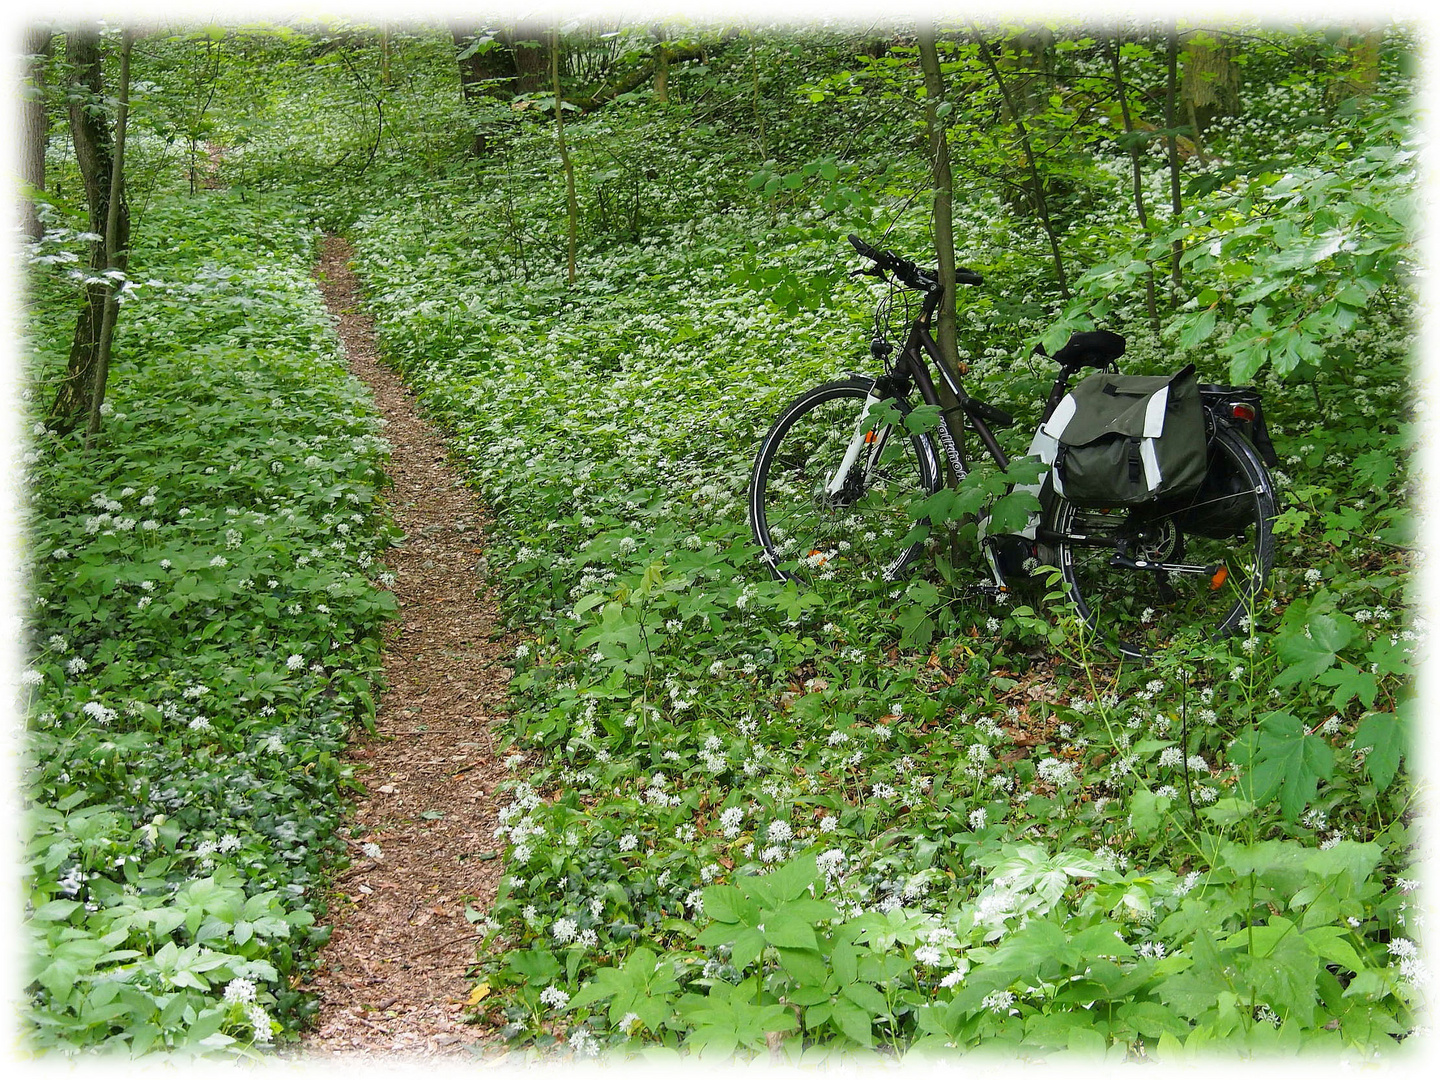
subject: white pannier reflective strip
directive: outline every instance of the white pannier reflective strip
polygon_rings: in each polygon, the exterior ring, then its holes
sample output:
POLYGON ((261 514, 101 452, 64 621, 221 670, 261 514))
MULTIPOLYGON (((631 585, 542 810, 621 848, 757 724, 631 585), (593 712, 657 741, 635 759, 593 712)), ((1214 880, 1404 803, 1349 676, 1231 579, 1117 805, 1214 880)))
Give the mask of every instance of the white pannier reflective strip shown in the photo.
MULTIPOLYGON (((1059 403, 1051 417, 1039 430, 1052 439, 1058 441, 1065 428, 1073 417, 1077 407, 1077 403, 1073 396, 1067 394, 1059 403)), ((1053 461, 1053 446, 1051 457, 1046 461, 1053 461)))
MULTIPOLYGON (((1039 500, 1043 501, 1043 490, 1047 476, 1054 475, 1049 468, 1053 464, 1058 444, 1056 440, 1047 434, 1042 426, 1036 430, 1025 456, 1037 459, 1047 466, 1047 471, 1041 473, 1034 484, 1016 485, 1014 491, 1031 493, 1039 500)), ((1040 522, 1041 512, 1030 512, 1026 525, 1014 534, 1033 541, 1036 536, 1036 530, 1040 522)), ((977 533, 979 540, 983 542, 988 533, 989 515, 982 517, 978 525, 977 533)))
POLYGON ((1161 470, 1156 456, 1154 438, 1143 438, 1139 445, 1140 456, 1145 475, 1147 490, 1153 491, 1158 488, 1162 480, 1161 470))
POLYGON ((1167 384, 1151 396, 1146 407, 1143 432, 1144 437, 1150 439, 1158 438, 1163 433, 1165 414, 1169 398, 1169 387, 1167 384))
POLYGON ((1139 449, 1142 463, 1145 473, 1147 488, 1152 491, 1158 488, 1162 480, 1160 465, 1156 456, 1154 440, 1162 435, 1164 425, 1164 421, 1169 398, 1169 386, 1167 385, 1152 395, 1146 406, 1143 434, 1139 449))

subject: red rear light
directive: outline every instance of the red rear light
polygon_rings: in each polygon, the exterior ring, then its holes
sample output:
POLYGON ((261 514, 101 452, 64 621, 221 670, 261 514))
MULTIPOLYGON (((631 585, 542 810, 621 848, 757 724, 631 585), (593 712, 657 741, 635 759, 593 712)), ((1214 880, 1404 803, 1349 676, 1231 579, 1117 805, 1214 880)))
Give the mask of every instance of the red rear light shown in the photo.
POLYGON ((1256 413, 1254 407, 1248 404, 1239 402, 1232 402, 1230 408, 1232 417, 1248 423, 1254 421, 1256 413))

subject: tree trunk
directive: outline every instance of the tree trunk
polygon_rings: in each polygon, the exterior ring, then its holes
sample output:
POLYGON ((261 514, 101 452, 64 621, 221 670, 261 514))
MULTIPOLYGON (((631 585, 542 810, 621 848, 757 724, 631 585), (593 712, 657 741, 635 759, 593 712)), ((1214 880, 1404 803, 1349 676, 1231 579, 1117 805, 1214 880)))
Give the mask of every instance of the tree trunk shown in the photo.
POLYGON ((31 27, 25 31, 24 48, 27 70, 21 90, 21 125, 19 155, 19 177, 29 190, 21 195, 22 228, 25 235, 38 240, 43 234, 43 225, 39 217, 35 201, 30 193, 44 193, 46 184, 45 175, 46 151, 49 129, 49 118, 45 99, 44 70, 52 49, 53 34, 47 29, 31 27))
POLYGON ((589 113, 601 107, 623 94, 629 93, 653 78, 656 85, 657 100, 665 100, 660 96, 662 85, 668 81, 668 71, 671 64, 704 58, 704 51, 700 47, 672 50, 659 46, 656 51, 653 70, 649 64, 638 66, 608 85, 601 88, 588 98, 578 97, 570 99, 571 104, 578 107, 582 113, 589 113), (663 79, 660 73, 662 69, 667 73, 663 79))
POLYGON ((1048 29, 1040 27, 1027 29, 1012 36, 996 58, 997 66, 1007 74, 1011 101, 1018 110, 1016 118, 1033 114, 1048 101, 1048 87, 1054 76, 1054 33, 1048 29))
MULTIPOLYGON (((933 226, 939 278, 945 288, 936 315, 935 339, 943 357, 953 370, 959 370, 959 360, 956 321, 956 297, 952 202, 953 182, 948 147, 947 126, 939 110, 944 94, 944 85, 936 46, 935 29, 933 23, 924 23, 916 33, 925 88, 925 115, 929 137, 932 168, 933 202, 933 226)), ((958 415, 959 401, 942 379, 936 386, 945 423, 957 447, 962 446, 963 418, 958 415)))
POLYGON ((515 92, 519 94, 536 93, 545 87, 546 77, 553 65, 546 46, 544 29, 534 23, 521 23, 505 31, 502 36, 513 53, 516 76, 515 92))
MULTIPOLYGON (((130 67, 133 39, 129 30, 123 30, 122 35, 118 81, 114 149, 105 236, 105 251, 107 271, 117 271, 119 221, 123 190, 124 160, 130 84, 130 67)), ((91 394, 84 448, 91 449, 100 427, 101 409, 106 393, 114 328, 119 306, 118 295, 121 281, 112 278, 108 280, 91 394)))
POLYGON ((1360 34, 1347 34, 1338 44, 1346 53, 1346 62, 1338 78, 1327 87, 1326 102, 1332 109, 1347 99, 1368 97, 1377 88, 1380 72, 1380 56, 1384 36, 1381 31, 1372 29, 1360 34))
POLYGON ((123 183, 115 184, 113 147, 103 108, 103 62, 98 28, 67 32, 66 51, 71 79, 69 117, 76 158, 86 196, 90 231, 103 239, 92 243, 90 266, 98 280, 86 287, 86 300, 78 316, 66 372, 48 416, 50 426, 62 433, 72 430, 88 413, 100 355, 100 339, 106 301, 111 292, 103 275, 108 268, 123 271, 128 261, 130 221, 123 183), (110 233, 112 191, 116 194, 115 229, 110 233))
POLYGON ((468 103, 487 98, 506 100, 514 96, 517 73, 513 52, 496 37, 488 42, 475 41, 482 33, 454 23, 451 27, 452 39, 455 45, 463 100, 468 103))
POLYGON ((1056 271, 1058 286, 1062 297, 1068 301, 1070 295, 1059 239, 1049 215, 1044 180, 1025 124, 992 52, 979 28, 972 23, 972 36, 978 47, 982 59, 994 80, 1019 136, 1033 190, 1036 215, 1048 241, 1056 271))
POLYGON ((953 184, 948 147, 947 126, 937 110, 945 94, 933 24, 924 24, 916 34, 925 87, 925 116, 929 136, 933 189, 933 224, 940 279, 945 285, 944 295, 937 311, 936 339, 946 359, 953 364, 958 364, 954 278, 955 257, 954 253, 952 200, 953 184))
MULTIPOLYGON (((1132 165, 1132 192, 1138 224, 1148 237, 1150 229, 1149 218, 1144 197, 1142 160, 1139 142, 1129 105, 1128 96, 1122 70, 1120 48, 1115 38, 1106 38, 1106 46, 1110 58, 1113 78, 1123 126, 1127 139, 1127 146, 1132 165)), ((1158 334, 1160 323, 1156 294, 1153 265, 1146 273, 1146 294, 1147 308, 1152 326, 1158 334)))
POLYGON ((1217 118, 1236 115, 1239 111, 1239 69, 1234 61, 1232 48, 1225 40, 1206 32, 1192 32, 1185 35, 1180 43, 1183 48, 1183 78, 1180 89, 1186 115, 1191 118, 1196 146, 1202 143, 1205 130, 1217 118))
POLYGON ((551 31, 551 71, 553 83, 557 138, 562 169, 566 183, 568 235, 568 283, 573 285, 576 274, 576 256, 578 221, 578 210, 575 187, 573 163, 570 158, 564 136, 563 101, 559 71, 558 32, 551 31))
MULTIPOLYGON (((450 28, 455 49, 461 89, 462 101, 468 106, 488 97, 506 97, 505 81, 513 80, 513 64, 505 51, 493 43, 488 47, 473 41, 476 34, 457 24, 452 24, 450 28)), ((482 157, 488 148, 486 135, 477 127, 471 134, 470 153, 472 157, 482 157)))
MULTIPOLYGON (((1167 155, 1169 164, 1172 217, 1177 223, 1183 210, 1181 180, 1181 167, 1176 129, 1179 88, 1178 76, 1179 36, 1173 25, 1167 33, 1166 59, 1167 75, 1165 118, 1167 155)), ((1183 252, 1183 240, 1177 239, 1172 243, 1171 276, 1173 288, 1178 292, 1182 283, 1181 259, 1183 252)))

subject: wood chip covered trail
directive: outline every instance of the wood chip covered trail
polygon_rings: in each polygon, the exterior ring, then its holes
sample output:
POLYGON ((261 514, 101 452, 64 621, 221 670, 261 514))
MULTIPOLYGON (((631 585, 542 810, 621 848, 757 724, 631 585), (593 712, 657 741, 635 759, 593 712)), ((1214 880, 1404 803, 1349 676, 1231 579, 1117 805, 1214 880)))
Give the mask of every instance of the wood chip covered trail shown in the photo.
POLYGON ((301 1043, 301 1055, 312 1058, 469 1058, 495 1036, 486 1027, 462 1023, 470 987, 464 976, 475 955, 477 934, 465 917, 466 904, 488 909, 503 870, 503 852, 495 836, 495 788, 502 774, 489 725, 504 703, 510 646, 495 637, 495 612, 478 571, 484 544, 485 510, 447 462, 442 438, 424 419, 397 374, 377 361, 372 321, 361 312, 349 245, 337 238, 326 239, 316 274, 354 373, 373 390, 392 449, 389 500, 405 541, 387 554, 401 617, 387 645, 384 665, 388 688, 378 702, 377 734, 355 736, 349 756, 363 785, 352 830, 352 865, 338 877, 328 921, 335 929, 307 988, 319 993, 320 1015, 301 1043))

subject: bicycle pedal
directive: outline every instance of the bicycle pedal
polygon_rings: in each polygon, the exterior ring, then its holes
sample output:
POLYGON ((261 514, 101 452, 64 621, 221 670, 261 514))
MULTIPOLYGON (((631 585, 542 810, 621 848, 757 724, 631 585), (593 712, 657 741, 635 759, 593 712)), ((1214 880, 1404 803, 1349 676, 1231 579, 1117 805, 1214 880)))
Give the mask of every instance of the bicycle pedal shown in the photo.
POLYGON ((976 581, 968 586, 968 591, 976 595, 981 595, 993 599, 1010 594, 1010 588, 998 585, 991 581, 976 581))

